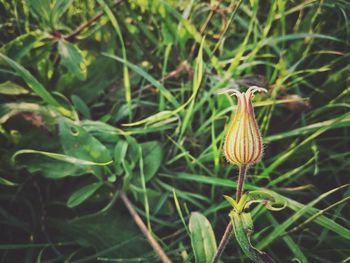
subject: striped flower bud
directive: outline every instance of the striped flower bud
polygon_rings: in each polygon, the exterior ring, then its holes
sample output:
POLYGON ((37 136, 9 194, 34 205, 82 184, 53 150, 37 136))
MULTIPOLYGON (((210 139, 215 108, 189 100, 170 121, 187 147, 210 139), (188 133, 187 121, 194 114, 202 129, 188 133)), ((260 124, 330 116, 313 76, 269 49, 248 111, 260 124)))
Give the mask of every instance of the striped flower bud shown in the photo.
POLYGON ((263 152, 262 137, 256 121, 252 104, 252 99, 255 92, 260 91, 267 92, 267 89, 254 86, 248 89, 244 94, 236 90, 228 89, 219 93, 229 93, 236 96, 238 101, 233 119, 229 125, 224 145, 224 153, 228 161, 234 164, 248 166, 260 160, 262 156, 263 152))

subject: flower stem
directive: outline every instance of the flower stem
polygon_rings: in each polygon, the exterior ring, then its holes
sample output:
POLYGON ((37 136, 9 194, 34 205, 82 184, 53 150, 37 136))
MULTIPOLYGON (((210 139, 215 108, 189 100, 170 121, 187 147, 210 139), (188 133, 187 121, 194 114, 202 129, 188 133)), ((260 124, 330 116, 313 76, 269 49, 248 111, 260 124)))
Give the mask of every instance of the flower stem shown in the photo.
MULTIPOLYGON (((213 259, 212 263, 217 263, 227 244, 233 230, 233 226, 232 226, 231 222, 229 222, 223 235, 216 253, 213 259)), ((236 201, 238 204, 243 194, 244 180, 245 182, 246 172, 248 167, 245 165, 241 165, 239 168, 239 173, 237 185, 236 196, 236 201)))
POLYGON ((236 201, 238 204, 243 194, 243 190, 246 174, 247 169, 247 165, 241 165, 239 168, 239 175, 237 184, 236 197, 236 201))

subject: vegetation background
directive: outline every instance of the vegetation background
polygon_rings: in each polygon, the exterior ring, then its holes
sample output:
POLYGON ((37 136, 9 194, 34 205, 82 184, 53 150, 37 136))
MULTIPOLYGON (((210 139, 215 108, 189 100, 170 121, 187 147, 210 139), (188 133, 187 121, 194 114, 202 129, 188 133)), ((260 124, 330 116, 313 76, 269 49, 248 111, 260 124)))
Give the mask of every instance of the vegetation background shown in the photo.
MULTIPOLYGON (((287 208, 278 212, 270 212, 260 205, 253 208, 254 228, 251 243, 267 252, 278 262, 350 262, 349 182, 350 166, 350 53, 350 2, 346 0, 197 1, 125 0, 30 0, 0 1, 0 149, 1 155, 0 182, 1 262, 157 262, 158 258, 136 225, 120 198, 120 193, 124 192, 168 256, 175 262, 195 262, 188 229, 190 212, 198 211, 205 215, 212 225, 218 242, 228 222, 229 205, 223 198, 224 194, 234 196, 237 168, 225 162, 221 150, 227 122, 232 114, 236 101, 234 97, 216 95, 218 88, 237 87, 243 91, 252 84, 268 88, 268 94, 260 94, 254 99, 256 115, 264 137, 265 151, 263 160, 249 170, 246 189, 267 188, 283 197, 287 202, 287 208)), ((237 243, 232 238, 222 258, 224 262, 241 262, 246 261, 237 243)))

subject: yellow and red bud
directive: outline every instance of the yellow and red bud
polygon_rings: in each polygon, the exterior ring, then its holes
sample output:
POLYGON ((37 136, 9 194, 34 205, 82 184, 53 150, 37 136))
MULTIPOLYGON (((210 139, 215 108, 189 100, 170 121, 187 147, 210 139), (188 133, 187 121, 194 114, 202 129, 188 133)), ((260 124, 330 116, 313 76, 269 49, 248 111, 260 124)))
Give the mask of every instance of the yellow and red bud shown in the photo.
POLYGON ((227 160, 234 164, 248 166, 260 160, 263 153, 263 148, 262 137, 256 121, 252 104, 252 100, 255 92, 260 91, 267 92, 267 89, 254 86, 248 89, 244 94, 236 90, 229 89, 219 93, 230 93, 237 97, 237 107, 233 119, 229 125, 224 144, 224 153, 227 160))

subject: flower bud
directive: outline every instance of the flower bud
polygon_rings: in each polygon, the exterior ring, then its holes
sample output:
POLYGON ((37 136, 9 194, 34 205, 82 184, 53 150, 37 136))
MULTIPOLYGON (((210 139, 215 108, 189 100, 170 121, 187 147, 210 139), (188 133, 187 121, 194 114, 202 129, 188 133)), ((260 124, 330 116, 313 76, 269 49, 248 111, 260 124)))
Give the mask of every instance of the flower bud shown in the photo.
POLYGON ((248 166, 260 160, 263 153, 262 137, 256 121, 252 104, 252 100, 253 96, 256 91, 262 91, 267 92, 266 89, 253 86, 248 89, 244 94, 236 90, 229 89, 220 93, 225 93, 229 92, 237 97, 237 107, 233 119, 229 125, 224 145, 224 151, 226 159, 233 164, 248 166))

